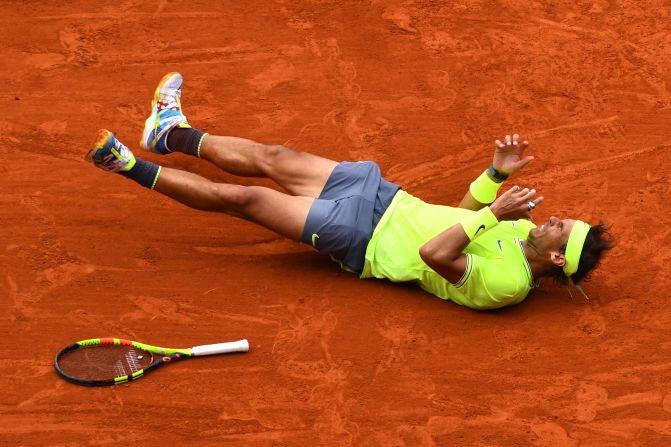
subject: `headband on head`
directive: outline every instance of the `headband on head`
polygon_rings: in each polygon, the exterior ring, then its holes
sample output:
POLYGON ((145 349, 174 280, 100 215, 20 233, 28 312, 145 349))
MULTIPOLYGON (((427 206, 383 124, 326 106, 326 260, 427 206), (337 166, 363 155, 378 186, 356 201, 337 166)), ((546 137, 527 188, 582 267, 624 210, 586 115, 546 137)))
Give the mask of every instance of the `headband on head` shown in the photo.
POLYGON ((567 277, 571 277, 577 271, 580 258, 587 234, 590 228, 589 224, 579 220, 577 220, 574 225, 569 236, 564 256, 566 261, 563 270, 567 277))

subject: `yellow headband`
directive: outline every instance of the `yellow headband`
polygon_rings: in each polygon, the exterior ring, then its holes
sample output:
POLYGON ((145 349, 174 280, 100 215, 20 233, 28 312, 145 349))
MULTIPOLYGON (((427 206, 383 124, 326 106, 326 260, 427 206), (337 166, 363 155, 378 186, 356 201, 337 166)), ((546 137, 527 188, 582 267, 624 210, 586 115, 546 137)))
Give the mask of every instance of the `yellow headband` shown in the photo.
POLYGON ((577 270, 581 254, 587 234, 590 228, 589 224, 579 220, 577 220, 574 225, 569 236, 565 253, 565 264, 563 268, 564 273, 569 277, 573 275, 577 270))

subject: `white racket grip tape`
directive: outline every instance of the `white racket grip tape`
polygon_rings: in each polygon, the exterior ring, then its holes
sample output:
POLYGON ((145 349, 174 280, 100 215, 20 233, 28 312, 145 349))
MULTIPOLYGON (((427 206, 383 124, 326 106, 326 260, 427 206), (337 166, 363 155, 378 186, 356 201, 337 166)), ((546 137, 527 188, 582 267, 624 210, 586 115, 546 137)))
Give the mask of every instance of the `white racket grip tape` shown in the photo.
POLYGON ((197 346, 191 348, 192 355, 197 356, 201 356, 219 354, 241 352, 249 352, 249 344, 247 339, 237 341, 197 346))

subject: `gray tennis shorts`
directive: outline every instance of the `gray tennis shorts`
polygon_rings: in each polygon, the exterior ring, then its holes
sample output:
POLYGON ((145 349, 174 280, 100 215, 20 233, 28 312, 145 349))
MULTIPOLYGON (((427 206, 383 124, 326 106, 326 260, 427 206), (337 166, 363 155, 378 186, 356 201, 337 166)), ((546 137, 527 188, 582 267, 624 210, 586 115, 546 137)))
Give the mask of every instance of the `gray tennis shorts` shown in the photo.
POLYGON ((320 195, 314 202, 309 212, 301 238, 302 242, 315 248, 318 252, 328 254, 344 268, 360 274, 363 270, 366 250, 374 229, 400 187, 382 178, 379 166, 375 162, 368 161, 364 162, 341 162, 334 169, 320 195))

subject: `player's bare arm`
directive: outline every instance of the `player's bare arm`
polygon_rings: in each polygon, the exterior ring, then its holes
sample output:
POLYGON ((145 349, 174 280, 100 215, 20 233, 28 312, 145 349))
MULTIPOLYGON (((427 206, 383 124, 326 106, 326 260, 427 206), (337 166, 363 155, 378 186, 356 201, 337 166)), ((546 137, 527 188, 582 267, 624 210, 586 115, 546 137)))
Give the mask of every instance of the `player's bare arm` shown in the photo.
MULTIPOLYGON (((425 263, 443 277, 452 283, 456 283, 463 275, 467 266, 467 260, 463 251, 470 242, 473 237, 486 230, 486 222, 480 224, 476 219, 471 222, 471 229, 468 222, 459 223, 452 226, 420 247, 420 256, 425 263)), ((542 196, 532 201, 536 193, 535 189, 521 188, 516 185, 500 196, 489 208, 497 222, 504 220, 530 219, 530 213, 543 200, 542 196)))
MULTIPOLYGON (((520 134, 511 135, 506 135, 503 143, 499 140, 495 140, 495 151, 491 166, 486 175, 494 182, 501 183, 508 177, 521 170, 535 158, 532 156, 524 156, 524 152, 530 143, 526 140, 520 141, 520 134)), ((492 202, 482 203, 474 198, 470 191, 467 191, 458 207, 477 211, 492 202)))

